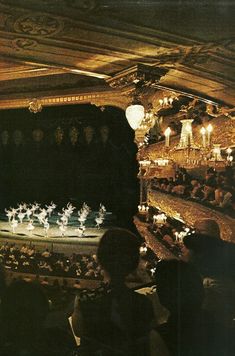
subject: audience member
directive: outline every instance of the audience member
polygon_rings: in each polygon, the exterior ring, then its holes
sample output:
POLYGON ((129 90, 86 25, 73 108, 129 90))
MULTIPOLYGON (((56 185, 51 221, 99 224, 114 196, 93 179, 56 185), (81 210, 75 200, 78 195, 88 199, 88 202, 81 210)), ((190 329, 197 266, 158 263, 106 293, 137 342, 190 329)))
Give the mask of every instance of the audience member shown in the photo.
POLYGON ((231 188, 227 186, 223 185, 221 188, 221 196, 222 194, 221 200, 217 206, 224 209, 228 208, 232 208, 232 200, 233 196, 232 192, 233 192, 232 188, 231 188))
POLYGON ((166 193, 175 195, 188 200, 196 200, 196 201, 211 207, 211 208, 221 210, 229 214, 234 215, 235 199, 235 176, 232 169, 227 169, 223 172, 216 172, 213 168, 209 168, 206 173, 205 179, 193 178, 189 175, 185 169, 179 168, 175 176, 175 179, 169 178, 154 179, 152 185, 152 189, 157 189, 166 193))
POLYGON ((18 247, 6 243, 0 246, 0 256, 6 269, 18 272, 46 275, 54 275, 73 278, 96 279, 100 280, 102 277, 100 273, 100 268, 97 263, 95 255, 85 255, 73 254, 70 259, 62 253, 55 253, 51 252, 47 249, 41 253, 35 249, 35 246, 28 246, 25 244, 19 249, 18 247))
POLYGON ((220 239, 220 229, 218 223, 213 219, 208 218, 204 218, 202 219, 196 220, 194 224, 194 228, 197 233, 200 233, 204 235, 208 235, 217 239, 220 239))
POLYGON ((190 235, 186 236, 183 241, 185 246, 191 251, 191 258, 193 262, 197 267, 200 273, 204 276, 214 278, 232 278, 235 282, 235 245, 232 243, 223 240, 219 238, 219 234, 218 229, 215 221, 214 230, 212 223, 209 227, 211 228, 206 231, 200 230, 204 233, 197 233, 190 235))
POLYGON ((0 353, 3 355, 36 355, 40 356, 45 354, 45 346, 43 338, 43 325, 49 309, 48 301, 42 290, 35 284, 22 281, 15 281, 6 290, 2 298, 1 309, 1 336, 2 340, 0 353))
POLYGON ((139 260, 139 245, 138 240, 135 235, 128 231, 123 229, 111 229, 106 232, 101 239, 98 248, 97 256, 108 282, 107 286, 91 291, 84 291, 76 297, 73 318, 73 327, 76 335, 81 337, 82 355, 92 355, 99 351, 106 355, 120 355, 147 356, 149 353, 149 337, 150 326, 153 316, 153 312, 151 304, 147 298, 129 289, 125 284, 125 278, 137 268, 139 260))
MULTIPOLYGON (((0 354, 6 356, 61 356, 76 355, 75 342, 69 327, 60 326, 54 321, 51 325, 48 321, 49 311, 49 303, 46 295, 40 285, 32 282, 27 282, 24 280, 16 280, 10 284, 3 296, 1 305, 0 324, 0 354)), ((52 312, 49 314, 52 316, 52 312)))
POLYGON ((215 339, 218 340, 217 346, 218 350, 218 354, 230 355, 230 351, 229 349, 232 344, 233 337, 231 334, 233 326, 233 322, 235 315, 235 245, 231 243, 222 240, 215 236, 202 234, 196 234, 184 237, 184 243, 190 251, 190 259, 191 261, 202 275, 205 292, 204 309, 208 311, 214 319, 215 339))
POLYGON ((157 291, 161 304, 169 310, 170 315, 166 323, 158 327, 158 331, 164 340, 172 356, 199 356, 203 355, 207 356, 211 354, 210 350, 208 330, 210 319, 202 312, 202 304, 204 296, 203 284, 200 276, 191 265, 182 261, 174 260, 163 260, 158 263, 156 270, 156 279, 157 291))
POLYGON ((198 179, 194 179, 191 181, 191 185, 192 189, 190 195, 190 196, 192 199, 201 200, 203 199, 203 189, 201 184, 198 179))

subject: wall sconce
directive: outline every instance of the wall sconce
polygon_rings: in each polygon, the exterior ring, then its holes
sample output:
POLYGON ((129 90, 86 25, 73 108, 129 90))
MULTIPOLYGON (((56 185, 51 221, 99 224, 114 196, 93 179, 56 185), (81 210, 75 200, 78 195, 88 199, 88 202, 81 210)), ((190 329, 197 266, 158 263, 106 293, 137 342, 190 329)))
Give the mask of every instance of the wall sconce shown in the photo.
POLYGON ((173 97, 164 97, 161 99, 159 99, 159 105, 163 108, 171 107, 175 98, 173 97))
POLYGON ((210 148, 211 144, 211 134, 213 130, 213 126, 210 124, 209 124, 206 129, 207 131, 208 145, 210 148))
POLYGON ((219 144, 214 144, 213 151, 212 149, 213 155, 213 159, 216 161, 221 161, 223 160, 221 156, 221 150, 220 146, 222 145, 219 144))
POLYGON ((169 160, 167 159, 160 158, 156 160, 154 160, 155 165, 163 167, 163 166, 167 166, 169 164, 169 160))
POLYGON ((139 163, 142 167, 149 167, 151 163, 151 161, 149 160, 140 160, 139 163))
MULTIPOLYGON (((231 153, 232 153, 232 149, 230 147, 226 150, 227 156, 227 161, 230 161, 231 153)), ((232 161, 232 160, 231 159, 231 161, 232 161)))
POLYGON ((230 147, 226 150, 227 156, 227 160, 228 164, 232 165, 233 157, 231 154, 232 154, 232 149, 230 147))
POLYGON ((153 215, 153 223, 157 225, 160 225, 161 226, 165 224, 167 220, 167 216, 163 213, 159 213, 161 214, 153 215))
POLYGON ((202 136, 202 147, 205 148, 206 148, 206 131, 205 127, 202 127, 200 130, 200 132, 202 136))
POLYGON ((170 146, 170 138, 171 130, 169 126, 165 131, 164 133, 165 137, 165 146, 168 147, 170 146))
POLYGON ((143 203, 142 205, 138 205, 138 209, 139 213, 145 214, 148 213, 149 209, 149 207, 144 205, 143 203))

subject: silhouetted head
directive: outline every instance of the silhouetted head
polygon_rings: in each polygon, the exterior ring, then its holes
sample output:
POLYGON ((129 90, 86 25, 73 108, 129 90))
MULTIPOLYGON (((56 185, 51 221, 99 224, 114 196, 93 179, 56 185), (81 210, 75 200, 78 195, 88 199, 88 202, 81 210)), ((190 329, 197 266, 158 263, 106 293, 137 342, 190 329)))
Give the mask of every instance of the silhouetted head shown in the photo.
POLYGON ((201 307, 204 296, 204 292, 202 280, 200 276, 191 264, 174 259, 175 260, 162 260, 157 264, 156 273, 156 282, 158 295, 161 303, 164 306, 170 311, 171 315, 184 315, 195 314, 201 307))
POLYGON ((213 219, 207 218, 203 218, 205 219, 200 219, 196 221, 195 220, 194 227, 196 231, 196 232, 201 234, 208 235, 215 238, 220 239, 220 228, 217 222, 213 219))
POLYGON ((228 266, 227 268, 229 262, 226 258, 226 254, 224 251, 224 247, 226 244, 223 240, 208 235, 195 233, 191 235, 185 236, 183 242, 187 249, 191 251, 191 260, 203 276, 217 276, 226 274, 228 271, 228 266))
POLYGON ((221 246, 222 241, 218 238, 213 238, 215 237, 204 233, 197 233, 197 232, 194 234, 188 235, 184 237, 183 241, 185 246, 195 254, 193 255, 198 255, 210 253, 216 249, 221 246))
POLYGON ((21 280, 13 282, 6 290, 2 298, 2 321, 4 328, 3 328, 6 340, 8 342, 19 346, 33 344, 34 342, 41 334, 44 321, 49 310, 49 306, 47 298, 43 291, 39 285, 21 280))
POLYGON ((116 229, 111 229, 105 232, 99 243, 97 254, 98 260, 101 266, 109 275, 112 281, 116 280, 123 281, 127 275, 134 271, 137 267, 139 262, 139 251, 140 245, 136 236, 128 230, 119 228, 114 228, 116 229))

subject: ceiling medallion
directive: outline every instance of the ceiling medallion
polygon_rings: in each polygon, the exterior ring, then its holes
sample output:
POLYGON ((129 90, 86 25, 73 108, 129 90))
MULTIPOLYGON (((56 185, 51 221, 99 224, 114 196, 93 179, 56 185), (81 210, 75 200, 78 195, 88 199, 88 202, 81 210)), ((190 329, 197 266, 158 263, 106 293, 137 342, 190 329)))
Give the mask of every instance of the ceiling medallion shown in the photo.
POLYGON ((52 16, 39 14, 28 14, 22 16, 17 19, 14 25, 14 29, 18 32, 30 35, 41 36, 49 36, 54 35, 61 31, 63 27, 63 23, 59 19, 52 16))

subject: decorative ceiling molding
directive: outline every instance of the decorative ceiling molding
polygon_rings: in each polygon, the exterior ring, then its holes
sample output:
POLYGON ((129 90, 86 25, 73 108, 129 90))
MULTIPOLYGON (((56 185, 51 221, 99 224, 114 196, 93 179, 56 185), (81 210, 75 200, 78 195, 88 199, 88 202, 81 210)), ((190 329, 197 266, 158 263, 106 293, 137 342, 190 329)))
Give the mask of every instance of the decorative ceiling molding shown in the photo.
POLYGON ((119 92, 115 92, 111 91, 109 92, 89 92, 68 94, 48 95, 43 95, 43 93, 36 95, 30 96, 22 98, 10 98, 12 99, 4 98, 0 99, 0 110, 5 109, 28 108, 30 102, 35 98, 43 107, 48 106, 70 105, 77 104, 85 104, 89 103, 98 106, 113 106, 118 107, 124 110, 128 104, 128 98, 124 95, 119 92))
MULTIPOLYGON (((17 53, 14 48, 14 42, 13 40, 12 50, 10 56, 9 54, 7 55, 3 53, 0 53, 0 57, 8 59, 11 61, 14 61, 20 63, 30 64, 38 66, 52 69, 54 68, 60 70, 64 72, 69 72, 80 75, 84 75, 89 77, 93 77, 101 79, 108 79, 110 76, 102 73, 94 72, 90 70, 86 70, 80 69, 75 66, 72 66, 68 64, 64 63, 59 64, 58 62, 50 62, 51 58, 50 54, 46 54, 48 55, 44 57, 43 54, 36 60, 34 60, 36 59, 31 57, 31 55, 29 51, 22 53, 17 53)), ((1 40, 1 33, 0 35, 0 42, 1 40)))
POLYGON ((23 33, 27 35, 31 35, 35 36, 46 37, 55 35, 61 32, 64 26, 63 22, 57 18, 49 15, 41 14, 40 14, 31 13, 20 16, 14 23, 14 30, 19 33, 23 33))
MULTIPOLYGON (((184 45, 189 44, 193 45, 199 43, 199 41, 193 38, 187 37, 183 34, 176 34, 169 32, 160 31, 146 26, 141 26, 118 17, 117 18, 110 13, 110 16, 107 16, 107 12, 99 12, 98 17, 96 12, 84 13, 80 6, 80 13, 76 13, 71 5, 67 6, 70 0, 65 2, 59 7, 56 6, 51 13, 48 4, 42 4, 36 9, 33 3, 29 6, 21 7, 18 1, 15 1, 14 5, 6 1, 0 1, 0 7, 3 13, 5 12, 12 14, 15 18, 17 14, 20 19, 24 17, 26 11, 30 26, 33 27, 36 31, 29 30, 31 33, 37 36, 41 34, 36 27, 40 27, 42 31, 47 33, 47 27, 40 19, 40 15, 51 20, 60 21, 60 25, 64 24, 65 32, 70 29, 70 31, 78 29, 78 27, 82 30, 89 30, 92 32, 101 33, 120 37, 121 36, 123 40, 128 39, 143 42, 149 45, 161 46, 164 42, 168 48, 179 44, 184 45), (63 8, 63 13, 59 10, 63 8)), ((20 26, 20 30, 26 30, 21 27, 20 26)), ((28 26, 26 31, 28 32, 28 26)))
POLYGON ((166 75, 160 82, 159 84, 155 85, 155 88, 162 89, 167 89, 172 90, 177 92, 181 92, 190 97, 198 97, 206 102, 212 101, 210 102, 225 104, 230 106, 234 106, 234 102, 235 88, 230 85, 226 85, 226 83, 222 83, 214 81, 207 77, 206 78, 202 76, 200 71, 194 69, 190 70, 185 67, 181 67, 178 69, 171 69, 166 75))
MULTIPOLYGON (((96 18, 89 22, 88 19, 79 20, 78 18, 68 17, 47 13, 46 8, 44 13, 40 12, 25 10, 16 8, 8 7, 7 12, 4 6, 0 2, 1 15, 2 21, 0 21, 0 28, 6 32, 31 36, 35 38, 47 38, 51 40, 55 39, 58 41, 65 41, 72 44, 82 44, 94 48, 98 53, 98 49, 102 50, 105 44, 107 51, 116 51, 116 53, 143 54, 143 44, 147 44, 149 49, 152 56, 159 53, 159 48, 166 49, 179 45, 190 45, 199 44, 199 41, 192 41, 188 38, 180 36, 175 36, 171 34, 149 29, 144 27, 128 24, 128 30, 125 22, 122 28, 116 28, 110 24, 105 26, 104 20, 99 25, 100 18, 96 18), (99 46, 99 37, 101 37, 102 47, 99 46), (128 46, 129 41, 133 42, 133 46, 128 46), (84 41, 84 37, 87 33, 87 40, 84 41), (174 41, 169 39, 175 37, 174 41), (75 34, 81 34, 78 36, 75 34)), ((120 27, 121 21, 115 21, 117 26, 120 27)))
MULTIPOLYGON (((146 3, 136 5, 131 12, 130 8, 135 2, 99 0, 60 0, 41 0, 36 2, 32 0, 0 0, 0 56, 6 58, 17 61, 28 66, 25 70, 17 68, 17 63, 15 70, 7 70, 5 75, 0 71, 0 80, 7 80, 25 78, 29 77, 29 81, 38 76, 48 75, 48 87, 50 79, 49 75, 68 73, 106 80, 111 87, 125 90, 137 80, 141 80, 141 74, 135 74, 129 70, 140 63, 150 66, 152 73, 153 83, 171 87, 202 97, 207 97, 232 105, 234 94, 235 43, 229 25, 231 21, 229 13, 223 14, 214 22, 204 21, 203 31, 199 26, 191 13, 189 14, 190 24, 187 17, 180 20, 176 5, 170 4, 172 11, 178 14, 176 23, 169 22, 173 27, 164 25, 166 18, 171 19, 172 13, 166 11, 164 19, 158 23, 161 5, 150 1, 147 9, 146 3), (224 28, 224 34, 216 33, 217 28, 224 28), (137 17, 138 8, 143 16, 137 17)), ((195 13, 199 14, 198 7, 195 6, 195 13)), ((220 11, 216 8, 211 5, 214 11, 220 11)), ((180 7, 180 12, 187 9, 180 7)), ((15 82, 11 85, 14 91, 15 82)), ((103 90, 106 85, 104 80, 103 90)), ((9 89, 9 93, 14 93, 9 89)))
POLYGON ((157 67, 149 66, 142 64, 137 64, 137 65, 122 71, 118 73, 111 78, 106 80, 110 87, 117 89, 125 89, 131 86, 135 85, 139 83, 143 87, 147 86, 149 87, 156 83, 158 83, 163 76, 168 72, 168 69, 157 67))
MULTIPOLYGON (((181 66, 178 70, 171 69, 166 67, 147 66, 142 64, 137 65, 132 67, 118 73, 106 81, 113 89, 120 89, 124 91, 128 94, 132 92, 138 86, 141 95, 146 97, 146 87, 148 91, 149 96, 149 88, 153 88, 163 90, 174 91, 181 95, 197 99, 215 105, 228 102, 222 97, 217 97, 214 92, 215 86, 215 82, 205 79, 199 78, 196 74, 188 73, 186 68, 181 66), (177 80, 177 88, 171 85, 171 80, 177 80), (200 86, 202 95, 195 89, 195 85, 200 86), (212 100, 215 94, 217 100, 212 100)), ((216 84, 217 94, 225 91, 225 86, 224 84, 219 87, 216 84)))
POLYGON ((6 81, 24 78, 33 78, 41 76, 56 75, 64 73, 68 71, 57 68, 41 67, 35 65, 29 64, 27 65, 23 63, 12 62, 8 61, 1 61, 1 59, 0 58, 0 81, 6 81), (2 63, 3 65, 2 67, 1 65, 2 63))
POLYGON ((114 96, 104 97, 99 97, 93 98, 89 103, 97 106, 100 107, 110 106, 119 108, 123 110, 125 110, 127 107, 129 103, 129 98, 125 96, 117 96, 119 97, 114 96))
POLYGON ((197 41, 193 41, 183 36, 165 33, 141 26, 138 26, 128 23, 128 31, 126 30, 127 26, 123 23, 124 30, 120 27, 121 21, 115 21, 116 28, 112 24, 108 25, 109 19, 107 18, 99 24, 100 18, 96 17, 95 21, 89 22, 89 19, 78 20, 78 18, 60 16, 47 13, 47 8, 44 9, 45 13, 27 10, 27 15, 22 8, 13 8, 8 5, 8 14, 4 13, 7 4, 0 3, 0 7, 3 6, 2 10, 4 19, 2 28, 6 32, 22 34, 40 38, 40 39, 53 36, 52 40, 56 40, 60 42, 65 41, 71 45, 84 45, 88 48, 93 48, 96 53, 102 53, 106 47, 107 54, 112 51, 112 56, 121 57, 125 54, 136 56, 143 56, 143 46, 149 49, 145 56, 147 62, 168 49, 182 45, 191 45, 201 44, 197 41), (172 37, 176 37, 174 41, 170 40, 172 37), (128 45, 133 41, 133 45, 128 45), (102 46, 98 45, 101 41, 102 46))
POLYGON ((232 70, 233 67, 235 67, 235 60, 234 51, 227 47, 223 47, 223 43, 211 43, 192 46, 182 47, 180 46, 155 57, 155 65, 163 65, 168 66, 172 68, 179 68, 181 67, 188 71, 195 71, 200 70, 201 76, 212 78, 212 77, 217 81, 221 81, 227 80, 228 83, 234 82, 234 75, 227 75, 225 78, 225 74, 232 70), (229 65, 226 72, 223 67, 229 65))

